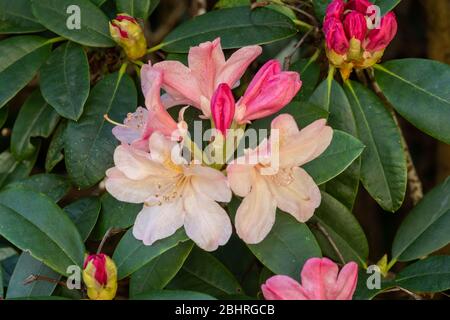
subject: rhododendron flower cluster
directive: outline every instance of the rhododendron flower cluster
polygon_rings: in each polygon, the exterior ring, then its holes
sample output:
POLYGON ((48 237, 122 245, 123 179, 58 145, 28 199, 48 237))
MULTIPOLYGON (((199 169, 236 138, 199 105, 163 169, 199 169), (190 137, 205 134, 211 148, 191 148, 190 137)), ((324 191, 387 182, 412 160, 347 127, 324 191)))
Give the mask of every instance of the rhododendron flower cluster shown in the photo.
POLYGON ((189 68, 176 61, 168 61, 142 66, 141 79, 146 108, 139 108, 113 129, 113 133, 122 144, 114 151, 114 167, 107 171, 106 190, 122 202, 142 203, 143 207, 134 224, 133 235, 147 246, 171 235, 184 226, 187 235, 202 249, 212 251, 227 243, 232 233, 232 225, 229 217, 222 205, 232 200, 232 190, 236 195, 244 198, 237 212, 235 224, 238 236, 248 243, 260 243, 267 235, 273 226, 277 207, 292 215, 300 222, 305 222, 312 216, 321 199, 320 191, 310 176, 300 167, 322 154, 331 142, 333 132, 324 120, 318 120, 300 131, 293 117, 287 114, 281 114, 272 121, 271 136, 263 141, 256 149, 249 149, 239 158, 229 160, 227 167, 213 162, 211 166, 197 159, 183 157, 183 147, 187 147, 194 154, 204 155, 200 147, 190 140, 183 114, 186 107, 182 108, 176 121, 168 113, 167 108, 177 105, 186 105, 201 109, 202 118, 210 118, 217 130, 216 137, 223 136, 226 143, 229 128, 245 128, 251 121, 275 114, 290 102, 302 86, 298 72, 282 71, 279 61, 270 60, 258 71, 241 98, 236 100, 232 91, 248 67, 262 51, 259 46, 244 47, 234 53, 226 61, 220 43, 220 38, 189 49, 189 68))

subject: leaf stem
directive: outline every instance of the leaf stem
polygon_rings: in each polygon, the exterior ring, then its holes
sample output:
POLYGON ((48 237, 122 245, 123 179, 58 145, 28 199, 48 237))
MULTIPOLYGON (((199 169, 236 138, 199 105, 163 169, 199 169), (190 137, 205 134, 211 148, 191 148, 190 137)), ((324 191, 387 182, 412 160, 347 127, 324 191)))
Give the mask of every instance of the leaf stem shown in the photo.
POLYGON ((163 47, 164 47, 165 44, 163 43, 161 43, 153 47, 148 49, 147 52, 147 53, 151 53, 159 50, 163 47))
POLYGON ((51 44, 63 41, 66 41, 67 39, 63 37, 56 37, 51 39, 50 39, 45 42, 45 44, 51 44))
POLYGON ((303 21, 297 19, 293 19, 294 24, 295 24, 300 27, 302 27, 308 30, 313 30, 314 28, 314 26, 303 21))
POLYGON ((344 266, 345 264, 345 260, 343 256, 338 248, 336 244, 327 231, 318 221, 316 224, 317 227, 320 231, 327 239, 330 244, 336 253, 339 258, 339 259, 344 266))

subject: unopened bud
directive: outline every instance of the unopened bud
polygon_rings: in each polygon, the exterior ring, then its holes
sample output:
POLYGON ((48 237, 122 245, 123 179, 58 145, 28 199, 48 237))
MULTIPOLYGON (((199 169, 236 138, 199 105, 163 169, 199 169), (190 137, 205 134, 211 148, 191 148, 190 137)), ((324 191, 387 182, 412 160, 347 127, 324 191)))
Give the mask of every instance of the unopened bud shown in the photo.
POLYGON ((92 300, 111 300, 115 297, 117 289, 117 269, 115 264, 111 258, 104 254, 94 254, 88 256, 84 262, 83 271, 83 280, 87 288, 88 297, 92 300))
POLYGON ((137 60, 145 55, 147 51, 147 45, 143 30, 140 24, 132 17, 126 14, 119 14, 116 18, 110 22, 109 26, 111 35, 115 42, 119 44, 124 50, 128 57, 133 60, 137 60))

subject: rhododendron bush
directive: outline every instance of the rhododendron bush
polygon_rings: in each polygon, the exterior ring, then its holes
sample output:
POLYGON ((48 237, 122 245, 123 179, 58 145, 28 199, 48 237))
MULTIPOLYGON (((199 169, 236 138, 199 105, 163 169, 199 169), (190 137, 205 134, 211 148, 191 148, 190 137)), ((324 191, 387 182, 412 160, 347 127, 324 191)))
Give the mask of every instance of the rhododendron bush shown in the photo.
POLYGON ((0 0, 0 299, 241 299, 292 300, 412 299, 445 298, 450 287, 450 258, 446 249, 450 241, 450 179, 423 187, 404 133, 406 125, 444 144, 450 144, 450 66, 441 62, 419 58, 388 59, 393 44, 407 28, 395 13, 401 0, 283 0, 261 1, 239 0, 199 1, 140 0, 0 0), (370 203, 377 204, 384 223, 375 226, 365 221, 370 203), (393 229, 392 216, 407 212, 391 238, 384 230, 393 229))

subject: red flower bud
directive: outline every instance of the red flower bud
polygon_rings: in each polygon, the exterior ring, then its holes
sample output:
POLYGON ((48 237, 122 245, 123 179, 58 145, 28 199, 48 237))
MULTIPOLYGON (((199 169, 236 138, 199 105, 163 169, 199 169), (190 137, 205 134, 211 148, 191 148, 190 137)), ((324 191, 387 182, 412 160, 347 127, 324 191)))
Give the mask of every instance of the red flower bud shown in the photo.
POLYGON ((372 52, 383 50, 386 48, 395 36, 397 32, 397 23, 395 14, 392 12, 387 13, 381 20, 380 28, 371 30, 368 35, 366 39, 365 50, 372 52))
POLYGON ((235 112, 235 101, 231 89, 228 85, 229 84, 221 83, 213 95, 211 102, 211 110, 212 116, 216 129, 224 135, 226 135, 226 130, 229 129, 233 120, 235 112))
POLYGON ((326 14, 325 19, 329 18, 330 17, 334 17, 340 19, 344 11, 345 4, 343 0, 333 0, 328 6, 326 10, 326 14))
POLYGON ((330 17, 325 20, 324 29, 327 47, 330 50, 332 50, 339 54, 343 55, 348 51, 349 47, 349 42, 346 36, 343 25, 338 19, 333 17, 330 17))
POLYGON ((87 256, 83 266, 83 279, 86 286, 89 298, 93 300, 112 300, 115 296, 117 289, 117 270, 115 264, 109 257, 104 254, 95 254, 87 256))
POLYGON ((372 5, 373 5, 370 1, 366 0, 349 0, 346 5, 345 8, 347 10, 354 10, 364 15, 368 14, 367 13, 367 8, 372 5))
POLYGON ((348 14, 347 14, 344 20, 344 28, 348 39, 350 39, 354 38, 362 42, 364 39, 366 35, 367 29, 367 23, 364 15, 358 12, 354 11, 348 14))

